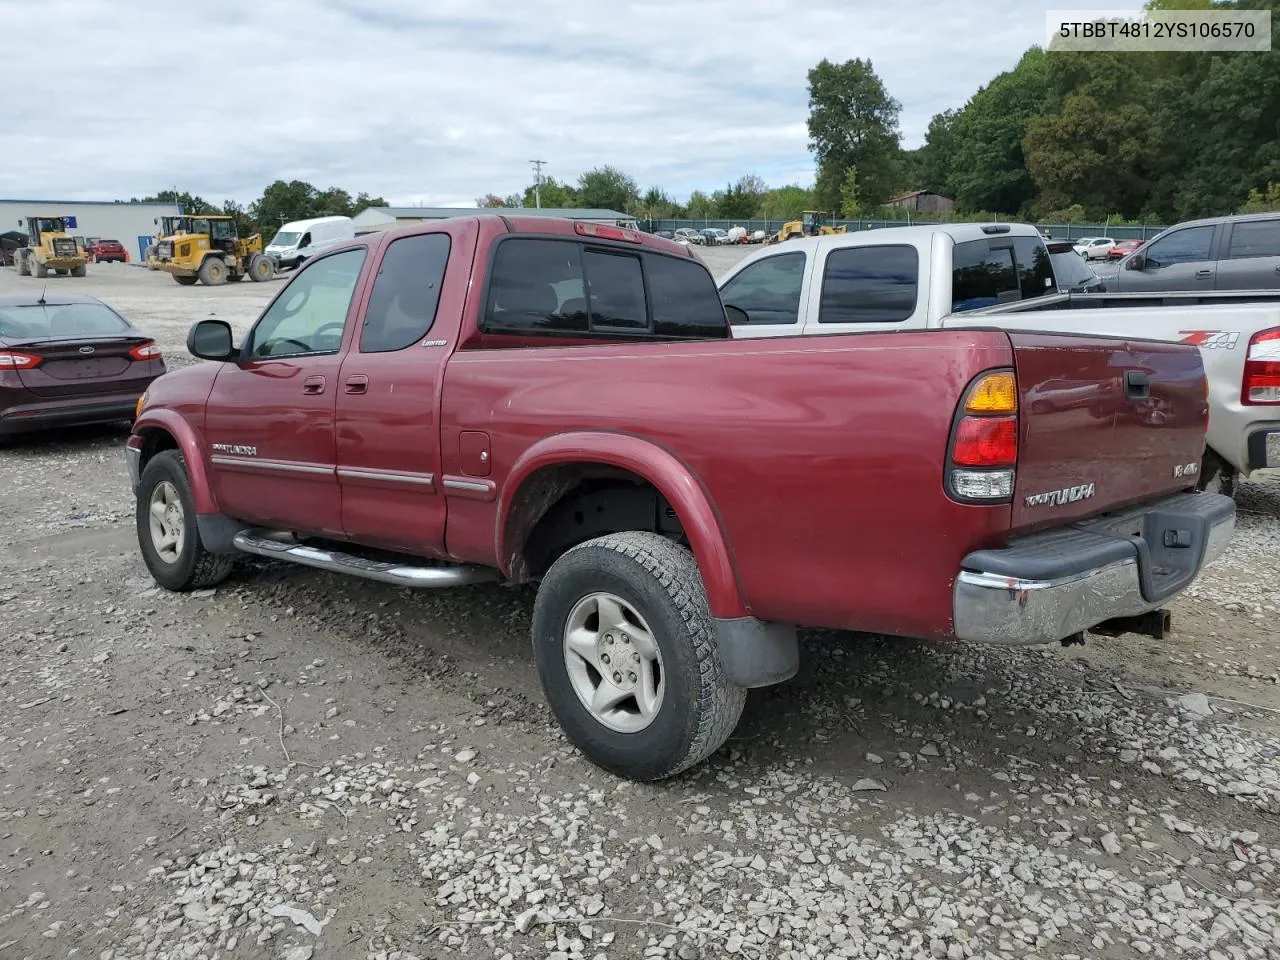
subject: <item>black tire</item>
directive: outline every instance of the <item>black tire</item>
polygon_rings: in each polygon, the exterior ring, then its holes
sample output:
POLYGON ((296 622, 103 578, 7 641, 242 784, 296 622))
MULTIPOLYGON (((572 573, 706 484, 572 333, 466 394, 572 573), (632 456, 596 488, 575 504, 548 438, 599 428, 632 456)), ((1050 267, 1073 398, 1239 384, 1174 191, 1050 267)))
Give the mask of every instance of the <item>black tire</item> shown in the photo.
POLYGON ((31 262, 31 275, 39 279, 44 279, 48 277, 49 268, 43 263, 33 258, 31 262))
POLYGON ((275 264, 270 258, 260 253, 253 253, 248 260, 247 269, 250 278, 255 282, 265 282, 271 280, 275 275, 275 264))
POLYGON ((148 569, 157 584, 170 591, 181 592, 213 586, 225 579, 234 567, 235 557, 208 553, 200 540, 193 497, 181 454, 174 450, 167 450, 155 455, 146 465, 142 473, 136 500, 135 523, 139 546, 148 569), (181 525, 183 530, 182 546, 175 559, 167 560, 162 557, 152 535, 150 509, 153 492, 165 482, 175 488, 182 511, 181 525))
POLYGON ((1203 458, 1197 489, 1202 492, 1215 492, 1234 498, 1236 494, 1237 484, 1237 472, 1212 450, 1207 450, 1203 458))
POLYGON ((178 284, 186 286, 194 285, 197 281, 198 278, 193 276, 187 276, 174 274, 173 277, 178 284))
POLYGON ((83 278, 87 276, 87 269, 86 265, 79 265, 79 266, 72 268, 70 272, 72 277, 79 278, 83 278))
POLYGON ((701 762, 722 746, 738 723, 748 691, 729 682, 720 660, 702 581, 692 552, 659 535, 647 532, 626 532, 602 536, 572 548, 556 560, 543 579, 536 598, 533 619, 534 653, 544 693, 566 736, 591 762, 616 775, 641 782, 669 778, 701 762), (564 636, 569 617, 580 600, 603 591, 629 603, 648 625, 660 651, 664 690, 659 708, 647 728, 623 734, 607 727, 588 710, 575 691, 566 664, 564 636))
POLYGON ((223 285, 226 281, 228 270, 226 264, 216 257, 211 256, 204 260, 199 270, 199 280, 207 286, 223 285))

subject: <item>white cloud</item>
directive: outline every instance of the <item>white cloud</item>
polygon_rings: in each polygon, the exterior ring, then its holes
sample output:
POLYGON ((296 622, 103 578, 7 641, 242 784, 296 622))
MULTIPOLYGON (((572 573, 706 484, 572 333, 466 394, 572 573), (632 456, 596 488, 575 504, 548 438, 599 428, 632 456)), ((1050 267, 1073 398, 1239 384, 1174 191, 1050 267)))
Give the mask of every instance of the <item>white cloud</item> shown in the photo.
POLYGON ((107 0, 44 0, 1 4, 0 61, 28 84, 7 83, 0 134, 0 197, 71 199, 129 198, 174 185, 212 199, 253 200, 273 179, 296 179, 384 195, 394 202, 467 205, 484 192, 517 193, 531 180, 530 158, 546 159, 546 174, 571 182, 585 169, 608 162, 682 197, 755 171, 771 183, 812 180, 806 133, 806 71, 821 59, 868 58, 902 107, 904 145, 918 146, 934 112, 957 106, 1044 36, 1049 0, 992 0, 963 5, 937 0, 874 4, 865 0, 521 0, 220 0, 215 4, 139 4, 107 0))

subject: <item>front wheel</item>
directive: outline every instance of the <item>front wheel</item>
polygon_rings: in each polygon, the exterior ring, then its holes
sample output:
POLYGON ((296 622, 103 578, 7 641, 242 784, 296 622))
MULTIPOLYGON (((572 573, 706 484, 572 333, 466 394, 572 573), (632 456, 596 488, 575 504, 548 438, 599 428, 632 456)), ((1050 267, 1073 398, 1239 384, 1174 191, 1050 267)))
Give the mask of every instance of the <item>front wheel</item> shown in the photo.
POLYGON ((743 709, 747 691, 729 682, 720 659, 702 580, 691 552, 661 536, 646 531, 605 535, 574 547, 557 559, 541 582, 533 614, 534 653, 544 693, 566 736, 589 760, 608 771, 633 780, 650 781, 674 776, 713 754, 733 732, 743 709))
POLYGON ((166 589, 181 592, 212 586, 226 578, 234 564, 234 557, 212 554, 206 550, 199 537, 193 496, 181 454, 174 450, 166 450, 154 456, 142 472, 137 495, 135 520, 139 544, 146 566, 157 583, 166 589))
POLYGON ((83 278, 87 276, 87 269, 86 265, 80 265, 75 267, 71 268, 70 272, 72 277, 79 278, 83 278))
POLYGON ((271 280, 275 274, 275 266, 273 261, 268 257, 260 253, 253 253, 249 259, 247 267, 250 278, 255 282, 263 282, 271 280))
POLYGON ((178 284, 187 286, 194 285, 197 281, 198 277, 174 274, 173 277, 178 284))
POLYGON ((228 271, 225 262, 215 257, 209 257, 204 260, 198 272, 200 281, 208 286, 223 285, 226 281, 228 271))

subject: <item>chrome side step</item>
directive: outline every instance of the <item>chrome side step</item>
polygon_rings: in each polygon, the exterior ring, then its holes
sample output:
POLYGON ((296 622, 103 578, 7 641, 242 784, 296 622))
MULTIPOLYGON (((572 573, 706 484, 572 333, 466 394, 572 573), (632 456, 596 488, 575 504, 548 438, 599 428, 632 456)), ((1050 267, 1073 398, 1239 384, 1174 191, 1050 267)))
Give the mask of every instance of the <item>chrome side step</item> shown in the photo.
POLYGON ((320 548, 275 538, 265 531, 244 530, 234 536, 233 545, 243 552, 405 587, 428 588, 464 586, 497 581, 500 577, 498 571, 486 567, 471 565, 450 565, 428 566, 372 560, 334 550, 320 548))

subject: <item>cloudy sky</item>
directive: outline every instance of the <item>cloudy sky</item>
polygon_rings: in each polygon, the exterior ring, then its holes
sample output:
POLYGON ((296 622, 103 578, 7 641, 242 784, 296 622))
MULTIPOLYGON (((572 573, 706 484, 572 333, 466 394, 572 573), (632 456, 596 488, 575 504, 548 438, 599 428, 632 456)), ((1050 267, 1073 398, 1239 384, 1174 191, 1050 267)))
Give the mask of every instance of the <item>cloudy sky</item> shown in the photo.
POLYGON ((213 200, 253 201, 277 177, 370 192, 401 204, 470 205, 478 195, 516 193, 532 181, 531 158, 547 160, 545 174, 571 181, 588 168, 609 162, 682 198, 754 171, 771 183, 812 182, 813 170, 806 144, 806 71, 824 57, 837 61, 866 56, 900 104, 904 145, 918 146, 933 113, 962 104, 983 82, 1014 65, 1027 46, 1044 42, 1047 11, 1061 8, 1136 9, 1140 3, 1036 0, 896 0, 220 0, 204 4, 123 0, 0 0, 0 57, 9 79, 0 103, 0 199, 125 199, 174 185, 213 200))

